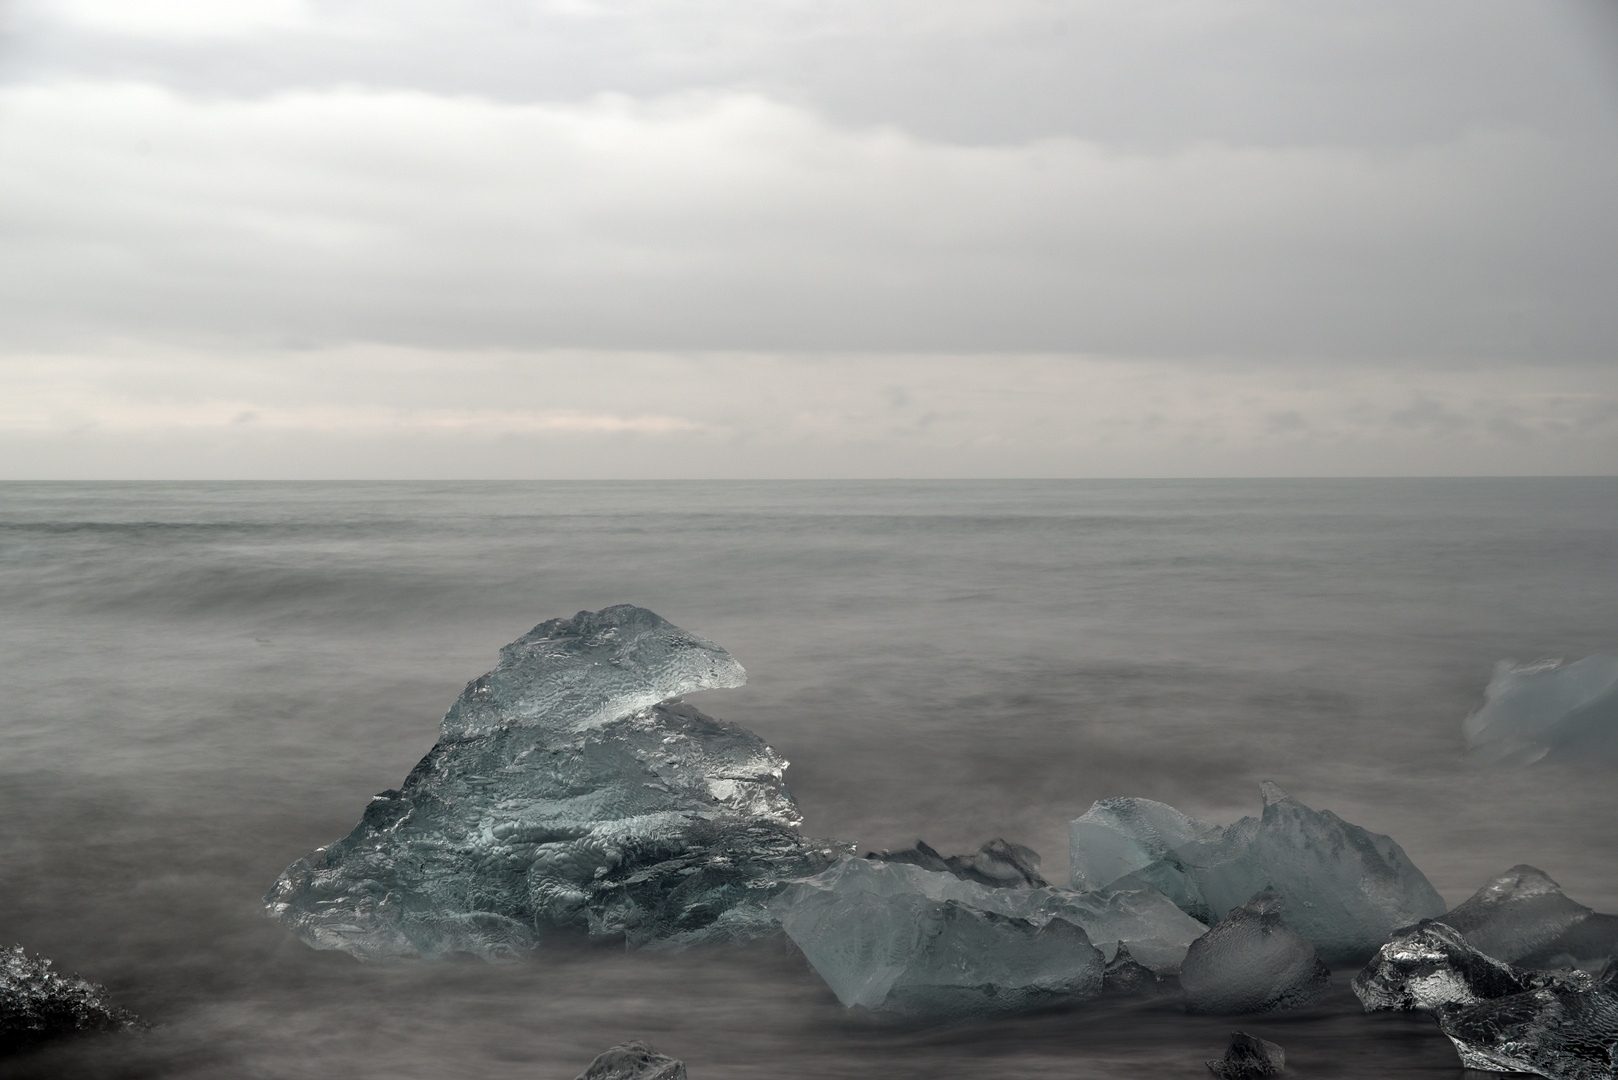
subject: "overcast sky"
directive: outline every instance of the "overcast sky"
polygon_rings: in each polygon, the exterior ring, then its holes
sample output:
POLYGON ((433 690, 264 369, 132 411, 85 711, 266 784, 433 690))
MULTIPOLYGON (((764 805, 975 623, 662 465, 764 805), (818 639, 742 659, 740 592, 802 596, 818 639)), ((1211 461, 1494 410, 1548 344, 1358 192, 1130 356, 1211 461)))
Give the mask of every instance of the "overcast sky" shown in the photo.
POLYGON ((796 476, 1115 476, 1618 473, 1618 0, 688 0, 0 0, 0 478, 796 476))

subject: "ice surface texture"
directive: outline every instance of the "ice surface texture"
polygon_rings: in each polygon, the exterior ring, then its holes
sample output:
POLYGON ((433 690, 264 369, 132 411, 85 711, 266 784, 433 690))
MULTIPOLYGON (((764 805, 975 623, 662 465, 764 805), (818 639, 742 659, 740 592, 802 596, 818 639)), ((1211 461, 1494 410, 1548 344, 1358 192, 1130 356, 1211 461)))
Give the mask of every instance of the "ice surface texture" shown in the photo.
POLYGON ((1232 909, 1219 924, 1192 943, 1179 972, 1187 1011, 1197 1013, 1232 1014, 1264 1012, 1305 1006, 1329 985, 1331 974, 1308 941, 1289 929, 1280 916, 1284 900, 1272 890, 1263 890, 1239 907, 1232 909))
POLYGON ((1567 665, 1557 659, 1519 666, 1510 661, 1499 662, 1485 690, 1485 705, 1462 723, 1467 748, 1503 761, 1526 765, 1547 758, 1618 758, 1618 657, 1594 655, 1567 665))
POLYGON ((1314 811, 1267 780, 1261 786, 1264 807, 1260 818, 1246 817, 1224 828, 1191 818, 1172 807, 1142 799, 1106 799, 1069 824, 1074 887, 1124 888, 1143 885, 1156 887, 1192 916, 1209 923, 1268 886, 1286 898, 1287 920, 1293 931, 1310 941, 1329 963, 1359 963, 1376 951, 1394 929, 1443 913, 1445 902, 1394 840, 1342 820, 1330 811, 1314 811))
POLYGON ((984 844, 976 854, 944 857, 920 839, 913 848, 897 852, 867 853, 867 859, 916 865, 928 870, 949 873, 961 879, 995 887, 1027 888, 1034 889, 1047 887, 1048 883, 1038 873, 1040 857, 1033 849, 1001 839, 996 839, 984 844))
POLYGON ((613 1046, 598 1056, 575 1080, 688 1080, 683 1061, 657 1052, 654 1048, 638 1039, 613 1046))
POLYGON ((133 1014, 109 1005, 104 988, 75 976, 64 976, 52 969, 49 959, 28 956, 20 944, 0 953, 0 1055, 29 1044, 66 1034, 134 1029, 142 1025, 133 1014))
POLYGON ((1056 890, 995 889, 908 863, 848 858, 809 880, 788 887, 770 906, 789 936, 844 1005, 934 1018, 1018 1011, 1045 1003, 1094 997, 1101 993, 1104 959, 1083 928, 1056 904, 1042 905, 1040 896, 1056 890))
POLYGON ((798 834, 799 815, 782 781, 785 763, 755 734, 675 700, 689 691, 742 685, 746 673, 727 652, 641 608, 624 605, 547 622, 502 649, 496 669, 470 683, 443 719, 439 740, 399 787, 376 796, 350 835, 293 863, 264 898, 270 911, 310 944, 370 958, 467 952, 493 959, 517 956, 560 928, 635 943, 680 943, 774 932, 763 904, 783 880, 817 872, 837 853, 798 834))
POLYGON ((1278 1044, 1238 1031, 1231 1034, 1231 1041, 1223 1058, 1207 1061, 1208 1069, 1221 1080, 1259 1080, 1280 1075, 1284 1072, 1284 1051, 1278 1044))
POLYGON ((1611 958, 1618 957, 1618 916, 1597 913, 1566 896, 1554 880, 1533 866, 1517 865, 1490 882, 1462 904, 1439 918, 1461 933, 1472 946, 1502 961, 1534 968, 1579 968, 1600 972, 1611 958))
POLYGON ((1572 1080, 1609 1080, 1614 1074, 1613 1054, 1618 1045, 1618 996, 1608 978, 1596 979, 1580 969, 1540 970, 1514 967, 1480 951, 1451 926, 1439 921, 1428 921, 1398 933, 1353 981, 1353 988, 1367 1010, 1425 1010, 1435 1013, 1442 1031, 1454 1042, 1464 1068, 1498 1071, 1519 1071, 1572 1080))

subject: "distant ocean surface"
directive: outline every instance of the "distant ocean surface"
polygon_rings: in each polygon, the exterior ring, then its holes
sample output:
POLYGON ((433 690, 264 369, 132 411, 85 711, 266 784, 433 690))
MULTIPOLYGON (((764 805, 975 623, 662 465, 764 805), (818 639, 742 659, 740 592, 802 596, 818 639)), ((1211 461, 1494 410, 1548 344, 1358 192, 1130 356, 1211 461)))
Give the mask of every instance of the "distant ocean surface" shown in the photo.
POLYGON ((1618 652, 1618 479, 1130 482, 2 484, 0 496, 0 935, 109 987, 115 1000, 159 1025, 144 1037, 87 1039, 0 1061, 0 1075, 22 1077, 572 1079, 602 1048, 636 1036, 685 1061, 692 1079, 1199 1077, 1237 1027, 1283 1044, 1291 1077, 1458 1076, 1457 1056, 1429 1019, 1360 1014, 1343 970, 1324 1005, 1257 1018, 1191 1018, 1164 1007, 1104 1005, 939 1030, 850 1016, 784 941, 671 954, 561 944, 521 966, 460 962, 372 965, 309 949, 262 914, 261 896, 290 861, 349 832, 372 793, 397 785, 434 740, 439 719, 467 681, 492 667, 499 647, 545 619, 624 602, 642 605, 730 650, 751 673, 747 688, 694 696, 704 710, 754 729, 784 755, 809 834, 855 840, 864 851, 926 842, 949 853, 1001 836, 1039 850, 1048 879, 1066 881, 1066 823, 1102 796, 1145 795, 1222 824, 1259 809, 1258 781, 1269 778, 1306 803, 1395 838, 1452 905, 1513 863, 1531 862, 1596 910, 1618 911, 1618 789, 1609 766, 1494 768, 1465 758, 1459 733, 1498 660, 1618 652))

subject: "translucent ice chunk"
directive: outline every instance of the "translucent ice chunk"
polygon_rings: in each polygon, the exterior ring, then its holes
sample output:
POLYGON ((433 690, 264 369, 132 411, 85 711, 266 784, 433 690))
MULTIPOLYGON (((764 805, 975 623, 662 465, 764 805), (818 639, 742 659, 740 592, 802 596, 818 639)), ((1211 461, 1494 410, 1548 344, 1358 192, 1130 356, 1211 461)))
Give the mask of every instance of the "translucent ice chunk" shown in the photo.
POLYGON ((1106 994, 1119 997, 1152 997, 1173 992, 1178 985, 1176 979, 1160 975, 1134 959, 1126 944, 1119 943, 1114 955, 1103 970, 1103 990, 1106 994))
POLYGON ((1439 918, 1462 934, 1470 944, 1493 957, 1517 965, 1538 968, 1581 968, 1597 972, 1618 954, 1618 916, 1597 913, 1566 896, 1555 881, 1533 866, 1517 865, 1484 886, 1476 894, 1439 918))
POLYGON ((1548 986, 1563 976, 1520 970, 1471 946, 1460 933, 1442 921, 1428 920, 1395 933, 1351 984, 1366 1011, 1435 1011, 1443 1007, 1468 1005, 1548 986))
POLYGON ((1330 973, 1309 942, 1288 928, 1281 918, 1282 898, 1269 889, 1252 896, 1248 903, 1232 909, 1219 924, 1192 943, 1179 973, 1188 1012, 1230 1014, 1262 1012, 1299 1007, 1308 1003, 1329 985, 1330 973))
POLYGON ((1569 980, 1521 993, 1465 1006, 1440 1008, 1436 1014, 1440 1028, 1456 1046, 1463 1068, 1501 1072, 1525 1072, 1559 1080, 1612 1080, 1618 1043, 1618 993, 1608 981, 1585 987, 1569 980))
POLYGON ((678 695, 703 688, 741 685, 743 670, 725 651, 643 609, 625 605, 547 622, 503 649, 496 669, 471 683, 445 717, 439 741, 398 788, 376 796, 350 835, 293 863, 266 896, 267 908, 315 948, 340 948, 363 957, 469 952, 491 958, 517 956, 560 927, 644 943, 743 937, 776 931, 762 904, 784 880, 819 871, 838 853, 796 833, 800 817, 781 779, 787 763, 753 733, 677 701, 678 695))
POLYGON ((821 874, 788 888, 770 904, 782 927, 845 1006, 931 1017, 1003 1013, 1054 1002, 1095 997, 1102 989, 1103 958, 1080 925, 1026 902, 1037 893, 1011 889, 993 889, 909 864, 847 858, 821 874), (985 906, 995 893, 1021 901, 1000 907, 1037 914, 1038 921, 985 906))
POLYGON ((84 1032, 129 1030, 143 1026, 133 1014, 108 1004, 105 988, 75 976, 65 976, 52 969, 50 959, 29 956, 19 944, 8 950, 0 950, 0 1054, 53 1037, 84 1032))
POLYGON ((1566 665, 1556 659, 1520 666, 1510 661, 1499 661, 1485 691, 1485 705, 1462 723, 1467 748, 1498 759, 1526 765, 1547 757, 1612 757, 1618 754, 1618 657, 1595 655, 1566 665))
POLYGON ((1242 819, 1223 829, 1187 817, 1170 807, 1141 800, 1111 800, 1072 824, 1073 858, 1084 878, 1113 889, 1143 883, 1157 888, 1198 919, 1211 922, 1255 892, 1271 886, 1288 899, 1288 922, 1330 962, 1363 962, 1397 928, 1444 912, 1444 901, 1393 840, 1342 820, 1330 811, 1314 811, 1267 780, 1260 786, 1264 804, 1261 817, 1242 819), (1111 869, 1138 863, 1147 854, 1156 858, 1111 881, 1099 881, 1111 869), (1189 833, 1193 838, 1163 853, 1170 839, 1189 833))
POLYGON ((638 1039, 613 1046, 598 1056, 575 1080, 687 1080, 687 1072, 682 1061, 657 1052, 654 1048, 638 1039))

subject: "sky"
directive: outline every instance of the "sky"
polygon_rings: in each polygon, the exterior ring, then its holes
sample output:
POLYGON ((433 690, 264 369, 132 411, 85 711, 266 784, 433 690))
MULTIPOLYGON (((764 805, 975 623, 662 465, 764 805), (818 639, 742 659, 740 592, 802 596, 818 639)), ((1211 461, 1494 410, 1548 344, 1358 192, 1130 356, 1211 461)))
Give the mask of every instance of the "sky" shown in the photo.
POLYGON ((487 0, 0 0, 0 479, 1265 476, 1607 474, 1618 472, 1618 0, 487 0))

